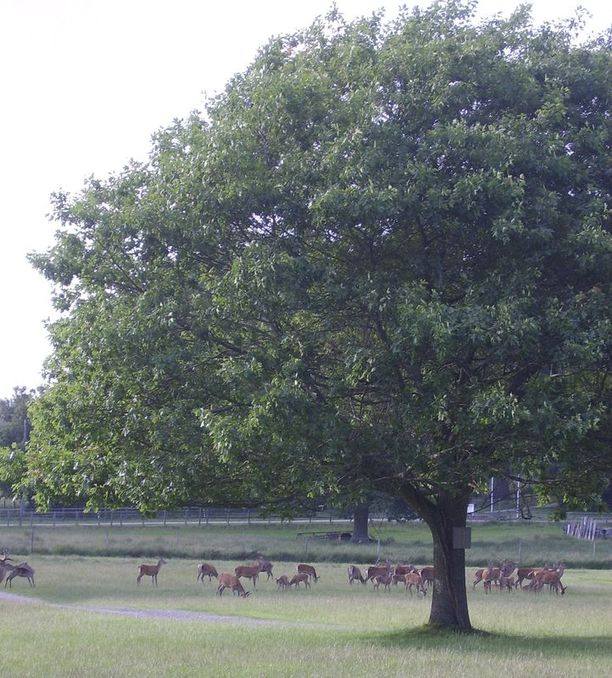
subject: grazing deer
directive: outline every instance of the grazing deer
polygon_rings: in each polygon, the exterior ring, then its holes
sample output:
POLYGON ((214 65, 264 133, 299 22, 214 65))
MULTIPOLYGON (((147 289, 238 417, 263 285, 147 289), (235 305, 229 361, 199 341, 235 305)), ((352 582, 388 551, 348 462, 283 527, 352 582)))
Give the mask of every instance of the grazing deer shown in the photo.
POLYGON ((514 590, 515 586, 515 579, 514 575, 500 575, 499 582, 500 590, 503 590, 505 588, 510 592, 514 590))
POLYGON ((204 577, 207 576, 209 577, 209 583, 212 579, 212 577, 218 578, 218 573, 215 567, 209 564, 205 563, 198 564, 197 577, 197 581, 202 581, 204 584, 204 577))
POLYGON ((35 587, 34 577, 35 571, 27 562, 23 562, 16 565, 4 564, 11 571, 6 578, 5 585, 5 589, 8 583, 10 589, 12 586, 12 580, 16 577, 21 577, 26 578, 32 587, 35 587))
POLYGON ((310 565, 301 563, 297 565, 297 572, 300 573, 306 574, 310 577, 317 583, 319 578, 316 573, 316 571, 314 567, 310 565))
POLYGON ((260 571, 259 565, 255 565, 251 566, 237 566, 235 569, 235 574, 238 579, 242 578, 251 579, 255 590, 256 586, 256 582, 258 578, 260 571))
POLYGON ((357 580, 361 582, 362 584, 366 584, 366 580, 363 576, 360 569, 356 566, 352 565, 347 568, 348 578, 348 583, 352 585, 353 581, 357 580))
POLYGON ((257 563, 259 567, 259 572, 267 574, 267 581, 273 577, 273 565, 270 561, 263 559, 258 559, 257 563))
POLYGON ((405 583, 405 574, 393 574, 392 577, 392 581, 393 585, 396 585, 400 583, 405 583))
POLYGON ((538 573, 534 578, 536 582, 533 590, 537 591, 541 590, 545 584, 548 584, 550 592, 554 590, 557 595, 560 588, 562 596, 564 594, 566 589, 561 582, 561 578, 563 575, 565 569, 565 565, 561 563, 555 570, 546 570, 538 573))
POLYGON ((393 576, 390 572, 386 574, 380 574, 374 577, 373 582, 373 589, 378 590, 380 585, 382 584, 385 590, 390 591, 390 586, 393 580, 393 576))
POLYGON ((290 587, 290 583, 288 578, 287 575, 283 575, 279 577, 279 578, 275 580, 277 584, 277 589, 281 590, 285 590, 289 588, 290 587))
POLYGON ((412 596, 412 590, 415 586, 417 594, 421 591, 425 597, 427 591, 424 585, 421 575, 417 572, 411 572, 404 575, 405 588, 412 596))
POLYGON ((305 572, 300 572, 292 577, 289 583, 289 587, 295 585, 298 589, 300 583, 304 583, 305 588, 311 588, 310 583, 309 579, 310 579, 309 575, 305 572))
POLYGON ((219 586, 218 584, 217 594, 221 596, 226 588, 229 588, 234 594, 238 594, 240 597, 247 598, 251 593, 245 591, 238 577, 229 573, 223 573, 218 577, 219 586))
POLYGON ((152 583, 156 586, 158 585, 157 576, 163 564, 166 564, 166 561, 162 558, 160 558, 156 565, 141 564, 138 569, 137 584, 139 584, 142 577, 145 576, 150 576, 152 579, 152 583))

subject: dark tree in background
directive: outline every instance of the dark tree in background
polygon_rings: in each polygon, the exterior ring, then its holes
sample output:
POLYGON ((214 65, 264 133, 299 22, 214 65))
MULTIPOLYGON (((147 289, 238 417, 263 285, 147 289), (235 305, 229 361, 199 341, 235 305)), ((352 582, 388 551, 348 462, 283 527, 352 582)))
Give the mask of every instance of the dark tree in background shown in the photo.
POLYGON ((568 503, 600 493, 603 470, 609 466, 609 294, 610 272, 608 111, 610 48, 608 37, 577 45, 574 25, 533 27, 527 9, 476 24, 471 3, 450 2, 405 12, 386 25, 378 15, 348 24, 334 13, 300 33, 272 40, 205 110, 157 134, 149 162, 131 165, 105 181, 90 180, 80 196, 55 196, 55 216, 61 225, 53 249, 32 259, 40 271, 56 284, 56 305, 64 315, 52 328, 53 354, 49 362, 50 388, 33 409, 34 433, 28 456, 29 476, 41 504, 60 498, 100 503, 127 502, 148 508, 185 499, 264 502, 277 498, 360 497, 372 488, 407 502, 432 528, 436 574, 430 624, 469 631, 463 550, 454 546, 453 535, 465 527, 469 495, 486 489, 490 476, 514 478, 568 503))
POLYGON ((29 439, 31 426, 28 414, 28 407, 34 400, 35 392, 24 387, 15 387, 11 397, 0 399, 0 489, 5 497, 10 495, 14 489, 24 497, 23 487, 19 488, 27 471, 25 455, 26 444, 29 439))

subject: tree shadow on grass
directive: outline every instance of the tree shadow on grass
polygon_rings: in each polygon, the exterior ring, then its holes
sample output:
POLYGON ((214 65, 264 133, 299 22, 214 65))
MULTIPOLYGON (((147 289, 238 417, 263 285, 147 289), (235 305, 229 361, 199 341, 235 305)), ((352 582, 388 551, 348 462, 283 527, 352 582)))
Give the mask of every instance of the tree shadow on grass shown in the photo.
POLYGON ((468 654, 472 652, 491 653, 500 656, 507 654, 514 656, 518 653, 557 656, 574 656, 578 654, 587 654, 592 657, 612 658, 612 636, 599 636, 535 635, 526 636, 478 631, 468 634, 436 630, 424 626, 405 630, 391 632, 360 634, 357 640, 390 648, 400 649, 405 648, 431 650, 445 648, 468 654))

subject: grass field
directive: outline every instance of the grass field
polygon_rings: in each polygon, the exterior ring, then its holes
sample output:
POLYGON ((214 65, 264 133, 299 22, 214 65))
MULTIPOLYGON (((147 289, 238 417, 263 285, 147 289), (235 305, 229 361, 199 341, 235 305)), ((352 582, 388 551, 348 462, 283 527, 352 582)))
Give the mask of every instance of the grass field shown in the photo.
MULTIPOLYGON (((154 557, 159 556, 212 559, 228 558, 249 560, 261 554, 275 560, 311 560, 321 562, 346 562, 365 563, 375 561, 377 554, 377 544, 355 545, 310 538, 300 534, 310 529, 323 530, 347 530, 346 524, 311 527, 307 525, 253 526, 153 527, 38 527, 34 529, 34 554, 154 557)), ((508 557, 525 564, 535 565, 562 560, 570 567, 612 568, 612 540, 600 540, 595 544, 565 536, 560 524, 524 523, 475 524, 472 529, 472 548, 465 553, 469 565, 485 565, 490 560, 508 557)), ((381 540, 381 557, 421 564, 430 563, 432 559, 432 544, 429 529, 419 522, 402 525, 382 523, 371 526, 371 536, 381 540)), ((32 534, 28 528, 0 527, 0 548, 13 553, 30 553, 32 534)))
MULTIPOLYGON (((273 582, 260 582, 256 591, 246 600, 226 595, 220 598, 215 595, 215 584, 196 584, 196 560, 173 559, 161 570, 157 589, 148 582, 135 585, 136 558, 107 558, 36 556, 27 558, 37 570, 37 589, 29 589, 25 580, 15 580, 12 592, 42 601, 29 603, 1 600, 4 620, 0 675, 125 676, 129 675, 300 676, 424 675, 431 676, 606 676, 612 674, 612 572, 597 570, 567 570, 563 580, 569 588, 565 596, 521 592, 484 594, 483 590, 469 591, 473 625, 489 633, 482 636, 431 635, 420 628, 427 617, 430 601, 408 596, 399 588, 389 593, 372 591, 371 586, 347 585, 344 564, 319 564, 321 581, 310 589, 277 593, 273 582), (134 619, 93 611, 97 608, 114 609, 165 610, 169 619, 134 619), (235 616, 236 623, 173 620, 176 609, 235 616), (247 620, 275 620, 271 625, 254 625, 247 620)), ((292 571, 295 563, 276 563, 275 574, 292 571)), ((216 562, 220 569, 231 570, 237 562, 216 562)))

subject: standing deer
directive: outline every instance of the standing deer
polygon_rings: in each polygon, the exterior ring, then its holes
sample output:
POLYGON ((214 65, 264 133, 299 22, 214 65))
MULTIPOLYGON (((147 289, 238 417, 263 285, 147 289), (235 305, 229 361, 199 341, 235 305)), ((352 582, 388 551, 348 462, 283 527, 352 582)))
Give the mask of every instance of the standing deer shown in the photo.
POLYGON ((386 574, 380 574, 374 577, 373 582, 373 589, 378 590, 380 585, 382 584, 385 590, 390 591, 390 586, 393 580, 393 576, 390 572, 386 574))
POLYGON ((21 577, 26 578, 32 587, 35 587, 34 578, 35 571, 26 561, 14 566, 9 564, 4 565, 11 570, 6 578, 5 585, 5 589, 8 583, 10 589, 12 586, 12 580, 16 577, 21 577))
POLYGON ((202 581, 204 584, 204 577, 207 576, 209 577, 209 583, 212 579, 212 577, 218 578, 218 573, 215 567, 206 563, 202 563, 198 565, 197 576, 197 581, 202 581))
POLYGON ((163 564, 166 564, 166 561, 162 558, 160 558, 156 565, 141 564, 138 569, 137 584, 139 584, 142 577, 145 576, 150 576, 152 579, 152 583, 156 586, 158 585, 157 576, 163 564))
POLYGON ((408 590, 412 596, 412 590, 415 586, 417 594, 421 591, 425 597, 427 591, 423 583, 421 575, 417 572, 410 572, 404 575, 405 589, 407 592, 408 590))
POLYGON ((256 588, 256 582, 258 578, 260 572, 260 568, 258 564, 251 566, 237 566, 235 569, 235 574, 238 579, 243 578, 251 579, 253 583, 253 587, 256 588))
POLYGON ((259 569, 260 573, 266 573, 267 577, 266 581, 273 577, 273 564, 269 561, 265 559, 260 558, 257 562, 259 569))
POLYGON ((430 584, 433 585, 435 577, 435 570, 433 566, 428 566, 421 568, 419 573, 422 580, 423 586, 429 587, 430 584))

